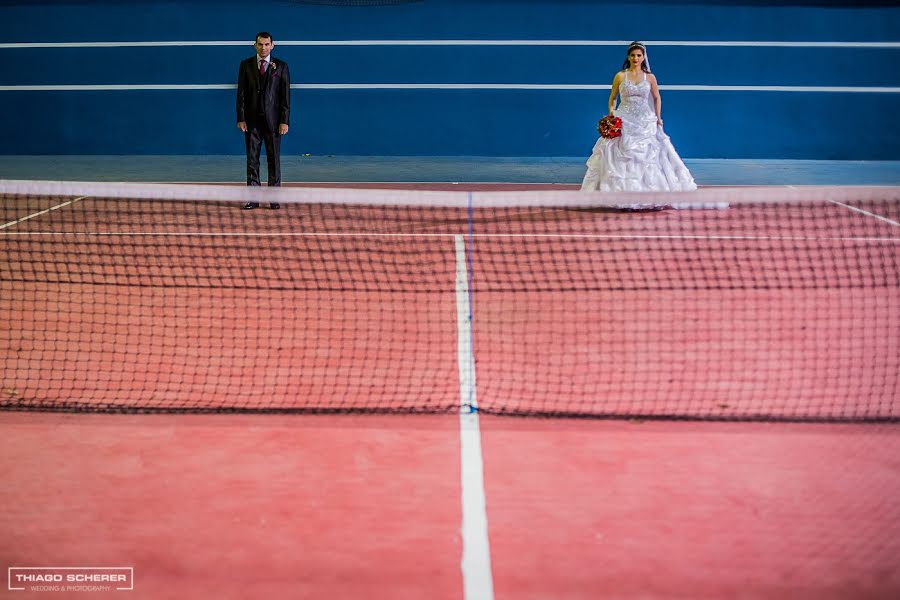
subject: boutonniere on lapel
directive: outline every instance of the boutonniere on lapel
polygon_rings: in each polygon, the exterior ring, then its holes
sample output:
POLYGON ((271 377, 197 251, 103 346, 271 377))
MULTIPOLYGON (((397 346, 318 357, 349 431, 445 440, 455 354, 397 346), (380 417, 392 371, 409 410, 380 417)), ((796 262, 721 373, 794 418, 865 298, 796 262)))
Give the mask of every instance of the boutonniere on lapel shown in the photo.
POLYGON ((270 61, 270 67, 269 65, 270 75, 275 76, 276 74, 277 65, 274 61, 270 61))

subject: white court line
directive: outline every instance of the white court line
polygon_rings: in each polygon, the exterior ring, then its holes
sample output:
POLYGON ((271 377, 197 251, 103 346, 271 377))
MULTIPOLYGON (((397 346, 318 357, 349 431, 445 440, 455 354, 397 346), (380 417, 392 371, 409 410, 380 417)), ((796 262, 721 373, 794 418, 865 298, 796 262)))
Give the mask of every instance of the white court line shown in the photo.
POLYGON ((828 201, 846 208, 857 212, 877 219, 888 223, 895 226, 900 226, 900 222, 898 222, 883 216, 855 207, 833 200, 828 201))
MULTIPOLYGON (((460 234, 452 233, 389 233, 367 232, 276 232, 265 233, 245 232, 2 232, 0 236, 52 236, 95 237, 274 237, 362 237, 411 238, 432 238, 455 237, 460 234)), ((842 241, 865 242, 900 242, 900 237, 829 237, 807 236, 750 236, 728 235, 649 235, 627 234, 565 234, 545 233, 518 234, 488 233, 482 234, 472 233, 471 238, 515 238, 586 239, 642 239, 727 240, 792 241, 842 241)))
POLYGON ((455 235, 457 320, 458 326, 458 361, 460 384, 460 439, 461 451, 462 549, 461 566, 465 600, 490 600, 494 598, 484 484, 480 429, 476 398, 475 377, 475 364, 472 341, 472 318, 465 243, 463 235, 455 235))
POLYGON ((25 221, 64 207, 72 204, 80 200, 87 198, 87 196, 82 196, 49 208, 13 221, 0 225, 0 230, 7 228, 25 221))

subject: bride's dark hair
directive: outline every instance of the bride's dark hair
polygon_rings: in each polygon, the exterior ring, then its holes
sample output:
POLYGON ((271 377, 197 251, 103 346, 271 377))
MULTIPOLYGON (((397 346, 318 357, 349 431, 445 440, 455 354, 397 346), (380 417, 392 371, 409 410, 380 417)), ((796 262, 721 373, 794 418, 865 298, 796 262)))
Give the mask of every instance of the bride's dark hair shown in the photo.
POLYGON ((641 65, 642 72, 651 73, 647 56, 647 52, 644 44, 638 41, 635 41, 630 44, 626 53, 626 57, 622 69, 626 70, 630 67, 630 62, 628 58, 632 50, 637 49, 641 50, 644 55, 644 60, 641 65))

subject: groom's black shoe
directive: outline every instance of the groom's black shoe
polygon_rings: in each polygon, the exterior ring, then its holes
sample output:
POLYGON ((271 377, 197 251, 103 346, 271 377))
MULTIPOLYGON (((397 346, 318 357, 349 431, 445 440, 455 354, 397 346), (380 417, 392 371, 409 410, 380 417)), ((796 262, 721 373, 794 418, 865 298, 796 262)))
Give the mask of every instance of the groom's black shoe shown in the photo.
POLYGON ((259 207, 259 204, 254 202, 247 202, 243 207, 244 210, 249 210, 254 209, 259 207))
POLYGON ((280 209, 280 204, 278 203, 271 203, 270 206, 271 209, 280 209))

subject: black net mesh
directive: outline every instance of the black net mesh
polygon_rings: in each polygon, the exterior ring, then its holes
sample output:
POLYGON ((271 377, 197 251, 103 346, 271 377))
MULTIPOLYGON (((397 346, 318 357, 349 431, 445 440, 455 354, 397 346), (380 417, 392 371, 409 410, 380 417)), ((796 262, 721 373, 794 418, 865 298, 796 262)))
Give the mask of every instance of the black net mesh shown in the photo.
POLYGON ((476 404, 481 411, 501 414, 756 420, 897 420, 900 408, 900 188, 812 189, 748 203, 749 192, 704 191, 668 197, 669 210, 633 211, 619 208, 635 199, 576 193, 423 193, 418 196, 382 190, 250 190, 220 187, 109 187, 61 192, 58 185, 29 190, 7 185, 0 215, 0 303, 6 324, 0 331, 0 409, 101 411, 442 412, 476 404), (282 209, 240 210, 251 193, 256 200, 279 199, 282 209))

